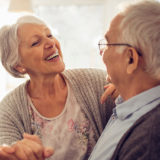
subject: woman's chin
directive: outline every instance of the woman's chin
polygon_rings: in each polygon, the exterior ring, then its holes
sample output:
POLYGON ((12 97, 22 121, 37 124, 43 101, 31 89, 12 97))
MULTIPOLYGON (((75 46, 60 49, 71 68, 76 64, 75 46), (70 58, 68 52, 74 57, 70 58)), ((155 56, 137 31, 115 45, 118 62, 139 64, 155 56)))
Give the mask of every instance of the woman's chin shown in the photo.
POLYGON ((63 63, 58 70, 60 71, 58 72, 63 72, 65 69, 65 64, 63 63))
POLYGON ((65 69, 65 64, 61 71, 62 73, 65 69))

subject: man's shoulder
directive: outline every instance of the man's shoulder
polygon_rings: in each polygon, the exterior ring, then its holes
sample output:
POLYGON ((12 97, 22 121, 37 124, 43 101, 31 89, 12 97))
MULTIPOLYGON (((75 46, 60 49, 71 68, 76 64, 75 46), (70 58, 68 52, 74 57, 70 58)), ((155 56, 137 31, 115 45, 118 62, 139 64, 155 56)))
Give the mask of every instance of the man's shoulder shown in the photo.
POLYGON ((147 142, 145 143, 149 143, 150 139, 152 141, 154 137, 152 137, 153 134, 157 135, 158 129, 160 133, 160 104, 158 105, 153 109, 138 119, 134 124, 128 131, 128 134, 133 137, 131 138, 131 140, 130 138, 131 142, 133 140, 132 138, 135 137, 135 138, 139 138, 139 141, 141 138, 141 142, 143 140, 147 142))
POLYGON ((160 154, 157 148, 160 148, 160 117, 160 104, 153 109, 144 115, 134 123, 131 128, 127 131, 121 140, 118 146, 116 153, 118 153, 120 157, 120 160, 124 159, 131 160, 139 159, 142 160, 149 158, 148 156, 150 156, 152 160, 153 159, 159 156, 160 156, 160 154))
MULTIPOLYGON (((155 126, 159 123, 160 123, 160 117, 159 119, 160 115, 160 105, 159 103, 156 107, 141 117, 137 122, 137 123, 140 122, 140 126, 143 125, 147 125, 148 128, 155 126)), ((156 126, 158 127, 157 130, 159 128, 160 130, 160 125, 156 126)))

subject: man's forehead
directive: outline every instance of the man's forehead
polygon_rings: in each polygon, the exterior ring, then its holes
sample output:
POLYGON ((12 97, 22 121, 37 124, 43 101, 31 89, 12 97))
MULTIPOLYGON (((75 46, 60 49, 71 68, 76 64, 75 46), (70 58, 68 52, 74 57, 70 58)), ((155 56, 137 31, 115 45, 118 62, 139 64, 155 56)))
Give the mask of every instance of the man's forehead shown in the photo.
POLYGON ((112 37, 114 34, 116 36, 119 31, 119 26, 121 21, 123 17, 120 15, 116 15, 118 16, 115 16, 111 22, 109 29, 106 33, 105 35, 105 39, 109 41, 110 36, 112 33, 112 37))

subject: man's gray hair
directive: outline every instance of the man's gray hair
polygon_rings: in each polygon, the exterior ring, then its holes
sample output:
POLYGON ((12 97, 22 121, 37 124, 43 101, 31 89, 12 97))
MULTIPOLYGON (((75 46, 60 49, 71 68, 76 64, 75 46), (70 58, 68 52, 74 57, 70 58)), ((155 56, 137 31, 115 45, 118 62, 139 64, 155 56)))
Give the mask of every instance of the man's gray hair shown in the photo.
POLYGON ((26 23, 39 24, 46 25, 45 22, 44 22, 37 17, 32 15, 26 15, 21 17, 20 17, 15 24, 3 26, 4 27, 0 28, 0 56, 2 64, 4 67, 12 76, 22 78, 20 77, 24 77, 24 75, 16 70, 15 67, 18 64, 19 60, 19 49, 18 51, 19 46, 19 42, 17 32, 19 26, 26 23))
POLYGON ((121 33, 119 41, 127 43, 129 44, 136 48, 139 52, 141 52, 143 57, 145 61, 145 69, 149 74, 155 78, 160 79, 160 3, 154 0, 150 1, 146 1, 141 1, 138 3, 133 4, 128 6, 124 11, 119 14, 123 16, 122 20, 119 25, 121 33))

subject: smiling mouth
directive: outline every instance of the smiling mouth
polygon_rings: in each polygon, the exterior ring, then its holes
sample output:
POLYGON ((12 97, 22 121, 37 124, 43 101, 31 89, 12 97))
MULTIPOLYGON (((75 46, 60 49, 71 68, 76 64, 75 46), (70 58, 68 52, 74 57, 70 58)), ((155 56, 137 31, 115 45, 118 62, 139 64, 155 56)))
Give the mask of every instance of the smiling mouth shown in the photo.
POLYGON ((58 49, 56 52, 49 56, 44 59, 47 61, 51 60, 59 56, 58 49))

